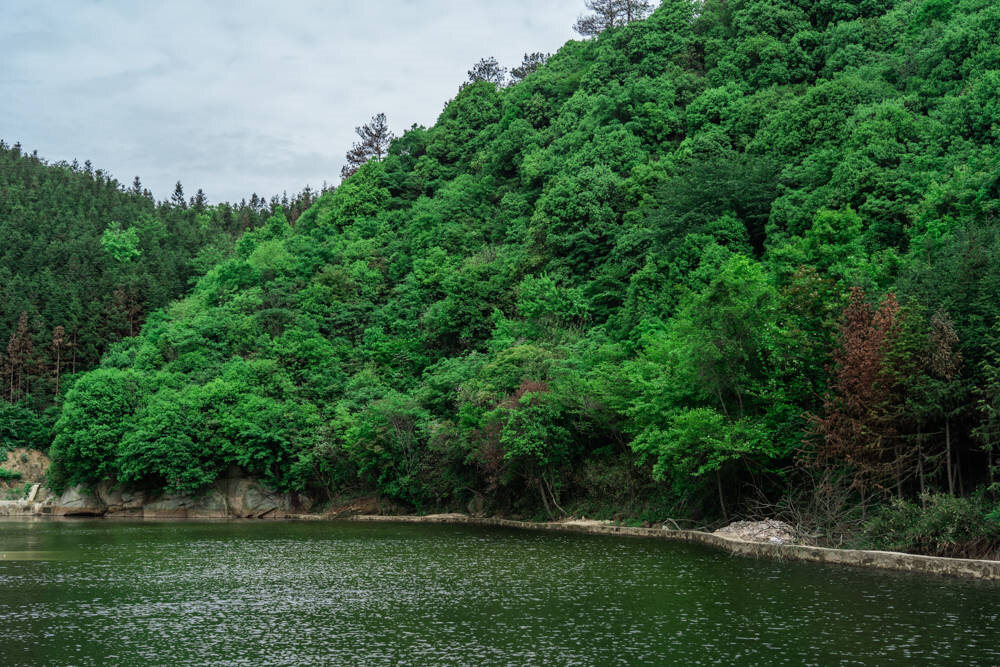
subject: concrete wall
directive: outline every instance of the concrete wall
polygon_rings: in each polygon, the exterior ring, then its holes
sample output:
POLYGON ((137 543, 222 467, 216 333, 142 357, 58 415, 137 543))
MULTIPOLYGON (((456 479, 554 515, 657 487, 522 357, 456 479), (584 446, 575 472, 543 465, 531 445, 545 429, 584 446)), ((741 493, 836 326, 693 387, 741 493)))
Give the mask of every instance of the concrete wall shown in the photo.
POLYGON ((703 544, 741 556, 826 563, 850 566, 950 576, 995 581, 1000 581, 1000 561, 946 558, 880 551, 836 549, 788 544, 749 542, 698 531, 674 530, 618 526, 593 522, 573 521, 557 523, 542 523, 472 517, 451 514, 414 517, 357 516, 353 520, 376 521, 398 521, 432 523, 454 523, 522 529, 602 535, 613 535, 677 541, 703 544))

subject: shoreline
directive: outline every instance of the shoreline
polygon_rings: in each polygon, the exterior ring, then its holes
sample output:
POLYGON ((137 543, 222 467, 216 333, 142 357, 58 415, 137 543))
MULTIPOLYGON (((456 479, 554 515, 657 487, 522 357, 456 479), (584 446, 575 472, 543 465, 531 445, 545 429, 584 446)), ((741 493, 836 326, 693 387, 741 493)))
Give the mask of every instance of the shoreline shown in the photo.
POLYGON ((570 519, 562 521, 536 522, 493 517, 483 517, 460 513, 419 515, 354 513, 345 514, 319 513, 301 513, 269 510, 244 514, 187 511, 162 513, 138 511, 109 512, 80 508, 54 512, 48 504, 23 501, 0 501, 0 518, 59 519, 94 518, 171 521, 239 520, 342 521, 404 523, 445 524, 652 539, 700 544, 726 552, 734 556, 819 563, 989 581, 1000 581, 1000 560, 991 560, 941 557, 888 551, 843 549, 793 544, 751 541, 702 531, 623 526, 595 520, 570 519))
MULTIPOLYGON (((700 531, 621 526, 594 521, 534 522, 497 518, 474 517, 462 514, 440 514, 423 516, 401 515, 357 515, 339 520, 366 522, 427 523, 497 527, 541 531, 631 537, 701 544, 721 550, 736 556, 810 562, 954 577, 984 581, 1000 581, 1000 560, 960 559, 884 551, 841 549, 790 544, 748 541, 700 531)), ((304 520, 323 520, 321 515, 315 519, 300 518, 304 520)), ((288 519, 301 519, 289 515, 288 519)))

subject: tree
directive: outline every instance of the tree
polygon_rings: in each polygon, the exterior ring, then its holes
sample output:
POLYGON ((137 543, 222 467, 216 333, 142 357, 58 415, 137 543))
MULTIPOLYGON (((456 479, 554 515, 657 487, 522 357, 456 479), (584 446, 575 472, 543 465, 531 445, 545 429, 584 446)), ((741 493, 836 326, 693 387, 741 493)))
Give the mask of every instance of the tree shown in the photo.
POLYGON ((646 18, 652 11, 652 3, 648 0, 588 0, 584 5, 594 13, 579 17, 573 28, 581 35, 587 37, 595 36, 607 29, 623 25, 646 18))
POLYGON ((829 392, 824 400, 824 416, 812 418, 815 429, 821 441, 816 452, 816 462, 836 466, 843 464, 849 466, 853 475, 852 484, 864 497, 869 490, 882 488, 887 480, 898 473, 901 466, 899 461, 897 410, 901 402, 897 392, 897 378, 888 357, 900 335, 903 324, 901 309, 894 295, 889 293, 877 310, 867 303, 863 289, 853 287, 849 303, 843 313, 840 331, 840 346, 833 355, 835 368, 829 392))
POLYGON ((958 471, 953 465, 953 453, 951 431, 951 420, 962 407, 965 398, 963 388, 958 380, 962 369, 962 356, 958 349, 959 339, 952 321, 945 312, 939 310, 930 320, 928 374, 937 393, 935 404, 945 421, 946 465, 949 493, 954 496, 956 478, 958 471))
POLYGON ((521 81, 531 74, 538 70, 541 66, 545 64, 550 56, 550 54, 544 54, 540 52, 535 52, 530 54, 526 53, 520 65, 511 69, 510 72, 511 82, 516 83, 521 81))
POLYGON ((55 394, 58 395, 60 391, 61 359, 62 353, 66 343, 65 332, 64 327, 60 325, 55 328, 53 332, 53 336, 51 344, 51 348, 55 358, 55 394))
POLYGON ((978 398, 977 406, 981 421, 974 433, 986 454, 989 479, 992 485, 996 478, 993 452, 1000 449, 1000 343, 1000 325, 996 325, 985 359, 981 362, 981 372, 984 379, 983 384, 975 390, 978 398))
POLYGON ((118 263, 127 264, 141 256, 140 242, 135 226, 124 230, 119 222, 113 222, 108 225, 101 238, 101 244, 104 250, 118 263))
POLYGON ((492 83, 497 86, 502 86, 506 83, 508 73, 507 69, 500 66, 497 60, 493 57, 483 58, 468 71, 468 80, 467 84, 477 83, 483 81, 492 83))
POLYGON ((24 392, 24 385, 33 353, 33 343, 29 327, 27 312, 21 312, 16 329, 12 334, 9 340, 7 348, 9 380, 9 399, 13 404, 24 392))
POLYGON ((190 206, 198 212, 204 212, 208 204, 208 200, 202 188, 199 188, 195 196, 190 199, 190 206))
POLYGON ((371 118, 369 123, 354 129, 362 141, 355 143, 346 155, 348 164, 343 167, 341 171, 342 178, 347 179, 372 158, 379 162, 386 156, 390 144, 395 137, 391 131, 385 113, 379 113, 371 118))
POLYGON ((171 196, 171 203, 178 208, 183 209, 187 208, 187 204, 185 200, 183 188, 181 182, 177 180, 173 194, 171 196))

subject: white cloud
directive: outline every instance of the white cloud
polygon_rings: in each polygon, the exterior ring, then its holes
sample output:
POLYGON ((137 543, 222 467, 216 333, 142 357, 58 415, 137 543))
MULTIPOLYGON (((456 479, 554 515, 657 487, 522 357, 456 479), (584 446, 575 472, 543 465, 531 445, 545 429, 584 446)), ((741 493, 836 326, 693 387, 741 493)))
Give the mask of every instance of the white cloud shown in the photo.
POLYGON ((178 179, 189 193, 202 186, 213 201, 242 198, 252 192, 268 195, 336 181, 344 153, 354 139, 353 128, 383 110, 397 131, 416 123, 431 124, 478 58, 491 55, 508 65, 517 64, 525 51, 553 51, 573 36, 571 25, 583 6, 582 0, 515 0, 502 3, 453 0, 385 0, 365 2, 306 0, 299 2, 82 2, 7 3, 0 35, 0 137, 52 160, 88 159, 126 183, 137 173, 159 198, 167 197, 178 179))

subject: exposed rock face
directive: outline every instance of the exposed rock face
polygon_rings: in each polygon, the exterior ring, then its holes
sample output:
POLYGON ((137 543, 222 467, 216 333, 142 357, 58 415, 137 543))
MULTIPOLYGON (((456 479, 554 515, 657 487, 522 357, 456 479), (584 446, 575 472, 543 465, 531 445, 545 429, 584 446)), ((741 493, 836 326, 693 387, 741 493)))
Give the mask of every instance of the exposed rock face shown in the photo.
POLYGON ((105 514, 106 508, 95 493, 89 493, 78 487, 73 487, 65 490, 59 497, 52 499, 48 505, 50 509, 47 513, 59 516, 99 516, 105 514))
POLYGON ((68 489, 59 496, 45 499, 43 490, 38 502, 20 504, 17 512, 11 507, 11 513, 30 514, 48 514, 56 516, 110 516, 144 518, 281 518, 290 514, 308 511, 313 504, 310 500, 296 494, 279 493, 265 487, 256 480, 244 477, 230 476, 218 480, 204 492, 196 496, 187 496, 171 494, 152 495, 137 491, 127 491, 104 482, 91 491, 76 487, 68 489))
POLYGON ((788 524, 777 520, 765 520, 763 521, 737 521, 714 532, 715 535, 753 542, 767 542, 777 544, 793 544, 799 542, 799 536, 795 528, 788 524))

